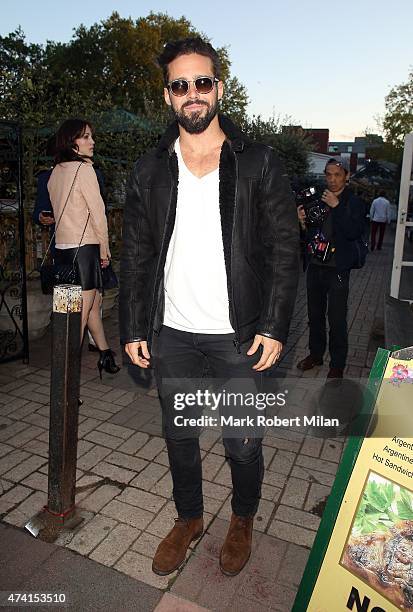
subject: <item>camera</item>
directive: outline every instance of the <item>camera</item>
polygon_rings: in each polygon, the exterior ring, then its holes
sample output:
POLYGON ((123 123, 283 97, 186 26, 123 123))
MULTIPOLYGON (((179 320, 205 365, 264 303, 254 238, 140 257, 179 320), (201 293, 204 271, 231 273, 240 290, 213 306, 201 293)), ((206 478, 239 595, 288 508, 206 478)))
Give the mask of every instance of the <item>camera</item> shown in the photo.
POLYGON ((329 213, 329 207, 321 201, 321 196, 316 187, 312 186, 301 190, 296 195, 296 201, 298 206, 302 205, 306 215, 306 224, 314 226, 321 226, 329 213))

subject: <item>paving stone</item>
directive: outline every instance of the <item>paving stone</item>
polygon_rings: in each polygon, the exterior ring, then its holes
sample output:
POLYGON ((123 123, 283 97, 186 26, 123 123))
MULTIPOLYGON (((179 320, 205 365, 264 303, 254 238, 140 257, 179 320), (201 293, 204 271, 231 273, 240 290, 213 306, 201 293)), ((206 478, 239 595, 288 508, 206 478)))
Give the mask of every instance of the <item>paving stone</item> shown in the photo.
POLYGON ((0 441, 7 441, 11 438, 29 427, 26 423, 20 422, 14 422, 9 419, 8 420, 4 419, 0 419, 0 423, 6 424, 6 427, 0 429, 0 441))
POLYGON ((222 500, 218 500, 205 496, 204 494, 203 498, 204 508, 205 512, 209 513, 213 515, 217 515, 219 511, 223 504, 222 500))
POLYGON ((103 541, 89 556, 93 560, 108 566, 112 566, 129 548, 141 533, 140 531, 128 525, 120 524, 115 527, 103 541))
POLYGON ((82 499, 78 505, 86 510, 97 513, 105 506, 115 497, 120 493, 121 489, 118 487, 110 485, 101 485, 89 495, 82 499))
MULTIPOLYGON (((197 604, 213 610, 221 610, 228 606, 232 601, 236 594, 240 590, 242 582, 245 578, 242 573, 229 579, 223 575, 219 568, 219 564, 216 558, 212 558, 202 555, 192 555, 187 564, 185 571, 190 573, 193 581, 197 581, 201 583, 201 590, 196 599, 197 604), (198 579, 202 575, 202 580, 198 579)), ((175 594, 180 594, 178 588, 179 580, 178 578, 176 590, 173 590, 175 594)))
POLYGON ((265 436, 265 442, 266 446, 275 448, 281 450, 296 452, 298 452, 300 448, 300 442, 290 440, 271 436, 265 436))
POLYGON ((6 479, 17 482, 21 480, 45 464, 45 459, 36 455, 32 455, 14 467, 9 471, 4 473, 3 475, 6 479))
POLYGON ((330 493, 331 487, 322 485, 315 483, 311 484, 309 494, 305 506, 305 511, 310 511, 317 510, 317 514, 320 515, 319 512, 324 510, 324 506, 327 499, 330 493), (321 503, 322 507, 319 507, 321 503))
POLYGON ((30 426, 23 430, 16 435, 8 439, 9 444, 15 447, 21 447, 31 440, 35 438, 39 435, 44 431, 42 428, 34 426, 30 426))
POLYGON ((227 487, 232 488, 232 480, 230 467, 228 463, 224 462, 221 469, 217 475, 214 480, 215 483, 220 484, 227 487))
POLYGON ((163 538, 167 535, 174 525, 174 520, 177 516, 175 505, 173 502, 167 502, 167 504, 163 507, 159 513, 148 526, 145 530, 149 533, 157 536, 163 538))
POLYGON ((318 438, 307 436, 305 439, 300 451, 300 453, 314 457, 319 458, 320 454, 323 444, 323 438, 318 438))
POLYGON ((0 458, 14 450, 13 447, 3 443, 0 443, 0 458))
POLYGON ((327 461, 310 457, 299 455, 297 458, 296 464, 303 467, 307 469, 313 469, 318 471, 327 473, 331 474, 335 474, 337 470, 337 464, 327 461))
POLYGON ((268 534, 293 543, 310 548, 313 544, 316 533, 315 531, 311 531, 302 527, 288 523, 276 520, 273 520, 268 529, 268 534))
POLYGON ((264 465, 266 466, 270 464, 272 459, 273 458, 276 451, 275 449, 270 447, 270 446, 263 445, 262 448, 264 460, 264 465))
POLYGON ((158 482, 154 484, 150 491, 154 493, 168 499, 172 498, 172 492, 173 486, 171 473, 168 471, 158 482))
POLYGON ((283 488, 285 484, 287 479, 286 476, 275 472, 271 472, 267 470, 264 471, 263 483, 279 488, 283 488))
POLYGON ((15 485, 16 484, 9 481, 4 480, 0 478, 0 496, 4 494, 7 491, 15 485))
MULTIPOLYGON (((32 490, 26 487, 19 485, 13 486, 11 482, 6 486, 11 487, 6 492, 1 494, 0 501, 0 514, 5 513, 28 497, 32 492, 32 490)), ((0 492, 2 492, 2 486, 0 486, 0 492)), ((2 483, 6 483, 3 480, 2 483)))
POLYGON ((139 457, 149 460, 153 460, 165 447, 165 443, 164 439, 157 437, 153 437, 141 448, 139 450, 136 454, 139 457))
MULTIPOLYGON (((34 413, 39 409, 44 406, 41 403, 31 402, 25 399, 20 399, 14 398, 12 406, 14 407, 11 412, 9 409, 8 413, 11 418, 15 420, 25 420, 29 416, 34 413), (21 404, 18 409, 15 405, 15 400, 21 404)), ((48 412, 50 407, 47 407, 48 412)))
POLYGON ((96 429, 99 424, 100 426, 101 422, 102 421, 92 418, 85 417, 84 419, 79 426, 78 431, 78 436, 79 438, 83 438, 85 436, 90 432, 96 429))
MULTIPOLYGON (((199 441, 201 449, 207 451, 211 450, 215 445, 217 441, 220 437, 220 433, 214 430, 206 430, 201 433, 199 441)), ((219 454, 224 454, 221 452, 217 453, 218 448, 217 446, 217 450, 213 450, 214 453, 219 454)), ((222 451, 224 448, 221 443, 222 451)), ((218 449, 221 451, 221 448, 218 449)))
POLYGON ((122 443, 122 439, 96 430, 93 430, 86 435, 85 439, 99 445, 108 447, 112 449, 117 449, 122 443))
POLYGON ((219 500, 223 501, 227 498, 230 493, 230 489, 227 487, 207 481, 203 481, 203 493, 208 497, 219 500))
POLYGON ((22 484, 36 490, 42 491, 46 493, 48 492, 48 476, 39 472, 34 472, 22 481, 22 484))
POLYGON ((136 473, 130 470, 125 469, 106 462, 101 462, 90 469, 95 473, 106 478, 108 478, 116 482, 128 484, 136 475, 136 473))
POLYGON ((274 487, 263 483, 261 487, 261 495, 263 499, 267 499, 267 500, 276 502, 279 498, 282 491, 282 489, 280 488, 274 487))
POLYGON ((79 458, 86 454, 89 451, 95 446, 93 443, 85 440, 78 440, 77 451, 77 457, 79 458))
POLYGON ((80 394, 82 398, 87 398, 96 399, 101 397, 105 394, 105 390, 98 390, 91 388, 89 383, 86 383, 82 385, 80 390, 80 394))
POLYGON ((124 389, 118 388, 114 388, 107 393, 105 393, 104 398, 105 402, 109 402, 113 403, 116 400, 124 396, 128 393, 124 389))
POLYGON ((132 545, 130 549, 152 559, 155 554, 156 550, 162 539, 154 535, 144 531, 132 545))
POLYGON ((107 537, 110 532, 117 524, 116 520, 98 514, 82 528, 74 537, 67 547, 83 555, 87 555, 99 544, 107 537))
POLYGON ((126 440, 130 437, 135 433, 133 429, 131 429, 117 425, 109 423, 104 423, 98 426, 97 431, 101 431, 106 433, 117 437, 126 440))
POLYGON ((152 572, 152 560, 138 553, 131 551, 127 551, 115 565, 115 569, 145 583, 160 589, 166 589, 170 581, 176 576, 176 572, 164 577, 158 576, 152 572))
POLYGON ((121 406, 117 405, 117 404, 105 401, 102 399, 92 399, 87 402, 94 409, 98 409, 99 411, 103 411, 107 413, 109 417, 113 414, 121 410, 121 406))
POLYGON ((161 451, 154 459, 155 462, 165 466, 169 468, 169 459, 167 451, 163 450, 165 451, 161 451))
POLYGON ((283 521, 303 527, 309 528, 310 529, 317 530, 320 522, 320 518, 313 515, 313 514, 289 507, 280 505, 277 509, 275 516, 276 520, 283 521))
POLYGON ((321 459, 323 459, 339 463, 341 459, 341 455, 342 453, 343 447, 342 443, 332 440, 324 440, 324 445, 321 454, 321 459))
POLYGON ((22 528, 28 521, 31 518, 41 510, 47 502, 47 495, 43 492, 37 491, 28 497, 16 508, 7 514, 3 519, 6 522, 22 528))
POLYGON ((137 457, 132 456, 116 451, 105 458, 106 462, 112 463, 116 465, 130 469, 136 472, 140 472, 148 465, 148 461, 137 457))
POLYGON ((272 461, 270 466, 267 468, 271 471, 274 471, 283 474, 287 475, 289 474, 296 459, 297 455, 294 453, 283 450, 278 450, 272 461))
POLYGON ((123 502, 135 506, 148 510, 149 512, 156 513, 166 504, 166 500, 163 498, 148 492, 137 489, 133 487, 126 487, 117 498, 117 501, 123 502))
POLYGON ((92 418, 102 422, 107 420, 111 417, 111 413, 91 407, 84 403, 79 409, 80 414, 90 418, 92 418))
POLYGON ((44 429, 48 430, 49 428, 49 416, 45 416, 37 412, 33 412, 27 416, 22 419, 26 422, 41 428, 44 429))
POLYGON ((111 453, 110 449, 100 446, 94 446, 91 450, 87 452, 78 459, 77 464, 78 468, 87 471, 91 469, 111 453))
POLYGON ((306 497, 309 486, 309 484, 299 479, 294 478, 290 477, 287 482, 281 498, 281 503, 285 505, 292 506, 298 508, 302 508, 306 497))
POLYGON ((179 597, 170 593, 165 593, 160 601, 156 607, 154 612, 173 612, 171 611, 180 612, 209 612, 209 610, 194 603, 179 597))
POLYGON ((131 481, 131 485, 144 490, 150 491, 154 486, 165 474, 169 470, 164 466, 153 463, 149 463, 146 468, 145 468, 131 481))
POLYGON ((129 392, 124 393, 122 396, 112 400, 114 404, 116 404, 120 406, 127 406, 133 402, 136 398, 136 394, 137 393, 128 391, 129 392))
POLYGON ((334 476, 326 473, 316 471, 299 466, 294 466, 292 471, 291 476, 312 482, 316 482, 328 486, 332 487, 334 480, 334 476))
POLYGON ((203 478, 206 480, 213 481, 215 477, 223 465, 225 460, 222 456, 211 453, 208 453, 202 461, 202 468, 203 478))
POLYGON ((101 514, 112 517, 119 522, 125 523, 131 525, 136 528, 142 530, 146 528, 153 519, 155 515, 145 510, 116 500, 112 500, 101 510, 101 514))
POLYGON ((277 578, 277 582, 291 586, 298 589, 309 555, 308 549, 292 544, 288 544, 287 551, 283 559, 281 570, 277 578))
POLYGON ((148 434, 141 432, 136 432, 124 443, 120 446, 118 450, 125 453, 130 454, 134 454, 146 443, 149 438, 148 434))

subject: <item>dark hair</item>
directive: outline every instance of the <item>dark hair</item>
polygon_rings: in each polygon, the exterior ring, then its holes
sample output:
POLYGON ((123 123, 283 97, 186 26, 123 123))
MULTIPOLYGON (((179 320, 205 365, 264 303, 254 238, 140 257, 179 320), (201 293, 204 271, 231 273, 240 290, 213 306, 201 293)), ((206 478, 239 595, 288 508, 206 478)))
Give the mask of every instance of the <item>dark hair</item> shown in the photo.
POLYGON ((82 119, 68 119, 60 126, 56 133, 54 147, 55 163, 59 163, 67 161, 81 161, 85 158, 76 151, 77 146, 75 140, 82 137, 88 127, 92 130, 92 126, 89 121, 82 119))
POLYGON ((210 43, 205 41, 199 37, 192 37, 166 43, 161 54, 158 56, 158 64, 162 69, 164 82, 166 86, 169 81, 169 72, 168 67, 171 62, 181 55, 198 54, 210 58, 213 68, 214 76, 219 79, 221 78, 221 63, 217 53, 210 43))

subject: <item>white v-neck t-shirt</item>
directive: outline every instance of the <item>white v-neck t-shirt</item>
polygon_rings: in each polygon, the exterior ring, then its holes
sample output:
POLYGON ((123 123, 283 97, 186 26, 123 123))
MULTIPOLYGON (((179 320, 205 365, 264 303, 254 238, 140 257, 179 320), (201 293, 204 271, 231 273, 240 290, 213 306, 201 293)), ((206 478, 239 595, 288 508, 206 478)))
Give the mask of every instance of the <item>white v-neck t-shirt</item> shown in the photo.
POLYGON ((169 246, 164 269, 165 303, 164 325, 177 329, 193 333, 218 334, 234 333, 229 318, 229 305, 219 205, 219 168, 199 179, 186 166, 182 157, 179 138, 174 146, 178 158, 179 176, 177 204, 175 225, 169 246))

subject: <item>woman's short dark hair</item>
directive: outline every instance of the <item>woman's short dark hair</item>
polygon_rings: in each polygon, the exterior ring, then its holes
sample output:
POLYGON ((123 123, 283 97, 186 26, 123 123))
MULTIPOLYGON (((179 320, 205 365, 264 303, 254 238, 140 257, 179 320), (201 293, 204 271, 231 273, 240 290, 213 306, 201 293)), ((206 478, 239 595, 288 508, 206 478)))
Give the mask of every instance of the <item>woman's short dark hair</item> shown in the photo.
POLYGON ((89 121, 82 119, 75 118, 66 120, 59 128, 56 133, 54 147, 55 163, 59 163, 67 161, 80 161, 84 158, 76 151, 77 147, 75 140, 83 136, 88 127, 92 130, 92 126, 89 121))
POLYGON ((197 54, 205 56, 211 59, 214 74, 212 75, 219 79, 221 78, 221 63, 217 53, 210 43, 205 41, 199 37, 192 37, 166 43, 161 54, 158 58, 158 62, 163 72, 163 77, 165 85, 167 85, 169 81, 169 64, 178 57, 182 55, 197 54))

